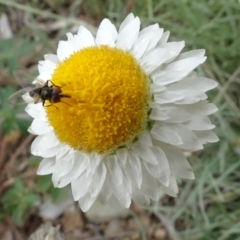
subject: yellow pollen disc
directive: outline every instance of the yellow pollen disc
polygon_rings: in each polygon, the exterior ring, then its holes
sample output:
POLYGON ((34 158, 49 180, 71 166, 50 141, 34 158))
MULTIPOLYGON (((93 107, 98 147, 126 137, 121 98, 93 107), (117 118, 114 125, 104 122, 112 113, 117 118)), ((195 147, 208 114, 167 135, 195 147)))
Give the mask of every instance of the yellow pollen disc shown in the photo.
POLYGON ((148 78, 135 59, 130 53, 119 49, 106 46, 93 46, 74 53, 67 59, 58 65, 52 77, 51 81, 56 85, 61 87, 62 93, 71 97, 61 97, 61 102, 55 103, 51 106, 45 108, 50 125, 53 126, 55 133, 61 142, 68 144, 73 148, 88 153, 108 154, 120 147, 130 142, 142 132, 146 128, 148 107, 147 102, 150 96, 148 78))

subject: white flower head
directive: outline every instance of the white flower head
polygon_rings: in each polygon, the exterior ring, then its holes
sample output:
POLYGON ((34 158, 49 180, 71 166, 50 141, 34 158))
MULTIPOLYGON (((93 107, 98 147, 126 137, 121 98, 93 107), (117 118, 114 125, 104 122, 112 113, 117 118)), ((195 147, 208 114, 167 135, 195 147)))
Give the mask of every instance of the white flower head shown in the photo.
POLYGON ((216 87, 217 83, 210 79, 198 76, 194 70, 198 65, 203 63, 206 59, 204 50, 197 50, 181 53, 185 42, 167 42, 169 34, 155 24, 140 30, 140 19, 131 14, 123 22, 118 31, 107 18, 102 21, 95 38, 86 28, 81 26, 76 35, 67 32, 68 40, 59 43, 56 55, 51 54, 45 55, 45 60, 39 62, 39 78, 45 81, 50 80, 55 85, 61 88, 62 94, 70 97, 61 97, 61 101, 45 108, 41 103, 28 105, 26 110, 34 119, 29 129, 31 133, 38 135, 34 141, 31 148, 32 154, 44 157, 39 167, 38 174, 42 175, 51 174, 54 186, 61 188, 71 183, 72 195, 83 211, 87 211, 96 202, 106 205, 111 198, 116 198, 123 207, 129 208, 132 200, 143 206, 148 206, 151 199, 158 201, 160 190, 174 197, 178 192, 176 177, 188 179, 193 179, 194 175, 191 167, 183 153, 185 151, 191 152, 203 149, 203 144, 219 141, 217 137, 212 131, 214 126, 207 117, 218 109, 214 105, 208 102, 205 92, 216 87))

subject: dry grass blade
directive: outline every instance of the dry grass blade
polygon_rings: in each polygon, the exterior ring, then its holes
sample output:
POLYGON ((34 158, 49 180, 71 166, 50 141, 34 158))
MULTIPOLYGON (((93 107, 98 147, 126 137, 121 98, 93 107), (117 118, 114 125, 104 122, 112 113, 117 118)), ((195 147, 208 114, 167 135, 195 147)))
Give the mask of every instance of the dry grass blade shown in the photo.
POLYGON ((154 212, 154 213, 159 219, 162 223, 168 232, 168 233, 170 237, 170 239, 175 240, 179 240, 181 239, 174 227, 172 222, 165 216, 159 212, 154 212))
POLYGON ((64 238, 62 234, 60 232, 59 227, 53 227, 51 223, 49 222, 43 224, 27 239, 30 240, 64 240, 64 238))

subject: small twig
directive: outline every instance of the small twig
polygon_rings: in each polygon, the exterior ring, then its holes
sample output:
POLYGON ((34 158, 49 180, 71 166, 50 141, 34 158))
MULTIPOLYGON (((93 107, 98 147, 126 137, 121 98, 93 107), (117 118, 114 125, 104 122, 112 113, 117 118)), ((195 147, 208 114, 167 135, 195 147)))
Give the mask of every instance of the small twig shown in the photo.
POLYGON ((74 18, 69 18, 67 17, 65 18, 60 15, 52 13, 48 11, 42 10, 26 5, 21 4, 14 1, 12 1, 0 0, 0 3, 5 5, 13 7, 33 14, 40 15, 43 17, 46 17, 58 20, 63 20, 67 23, 71 23, 81 25, 86 27, 87 28, 94 34, 97 32, 97 28, 90 24, 82 20, 74 18))
POLYGON ((11 157, 9 161, 9 164, 7 165, 11 165, 13 161, 17 160, 16 159, 22 152, 30 143, 33 139, 34 137, 33 135, 29 135, 22 143, 17 149, 11 157))
POLYGON ((128 237, 136 233, 137 233, 141 232, 137 230, 138 231, 134 230, 136 231, 127 231, 116 234, 109 236, 97 236, 86 238, 80 238, 80 240, 108 240, 118 238, 128 237))
POLYGON ((25 238, 21 235, 17 229, 16 224, 15 226, 15 222, 14 224, 11 219, 9 218, 11 217, 7 217, 6 220, 8 224, 8 225, 13 232, 16 238, 14 239, 19 240, 24 240, 25 238))
POLYGON ((226 97, 226 92, 232 82, 234 82, 236 78, 240 72, 240 65, 230 77, 228 81, 221 87, 219 85, 219 92, 218 94, 213 101, 213 102, 218 103, 222 97, 222 96, 226 97))
MULTIPOLYGON (((28 145, 32 140, 34 137, 33 135, 29 135, 22 143, 13 154, 10 158, 10 159, 7 163, 3 170, 2 171, 2 172, 7 169, 10 168, 13 163, 22 152, 28 145)), ((4 181, 3 180, 4 175, 2 175, 4 174, 0 175, 0 182, 4 181)), ((1 190, 0 192, 1 194, 1 190)))
MULTIPOLYGON (((13 184, 14 184, 14 183, 16 179, 14 176, 13 178, 11 178, 5 181, 0 187, 0 196, 2 192, 7 188, 13 184)), ((25 179, 30 178, 34 176, 36 176, 36 171, 35 169, 24 173, 23 175, 22 173, 22 177, 25 179)))
POLYGON ((181 239, 175 229, 170 220, 166 217, 160 213, 158 212, 154 212, 154 213, 159 219, 162 223, 166 229, 170 237, 170 239, 175 240, 179 240, 181 239))
POLYGON ((4 151, 6 148, 6 140, 5 136, 2 135, 2 137, 0 136, 1 137, 0 140, 0 169, 2 169, 2 167, 4 160, 4 155, 5 151, 4 151))
MULTIPOLYGON (((227 73, 228 72, 221 71, 224 77, 229 78, 233 77, 232 76, 231 74, 227 73)), ((234 83, 235 82, 240 83, 240 77, 239 79, 236 75, 234 80, 233 78, 234 83)))

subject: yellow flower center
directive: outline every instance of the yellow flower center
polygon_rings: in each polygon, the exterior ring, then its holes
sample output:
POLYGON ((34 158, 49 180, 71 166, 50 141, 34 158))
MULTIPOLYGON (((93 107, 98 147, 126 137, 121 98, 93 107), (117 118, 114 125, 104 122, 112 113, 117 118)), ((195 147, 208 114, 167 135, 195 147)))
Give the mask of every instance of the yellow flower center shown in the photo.
POLYGON ((106 46, 96 46, 86 48, 73 54, 67 59, 59 64, 54 72, 51 80, 53 84, 60 87, 63 95, 68 95, 70 98, 62 97, 60 103, 53 103, 54 106, 46 107, 47 117, 56 134, 60 141, 69 145, 75 149, 89 153, 108 154, 120 147, 130 142, 146 128, 148 107, 147 102, 150 96, 148 78, 135 59, 130 53, 119 49, 106 46))

